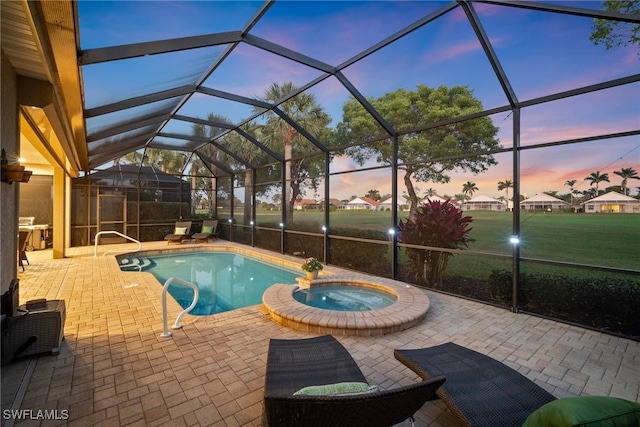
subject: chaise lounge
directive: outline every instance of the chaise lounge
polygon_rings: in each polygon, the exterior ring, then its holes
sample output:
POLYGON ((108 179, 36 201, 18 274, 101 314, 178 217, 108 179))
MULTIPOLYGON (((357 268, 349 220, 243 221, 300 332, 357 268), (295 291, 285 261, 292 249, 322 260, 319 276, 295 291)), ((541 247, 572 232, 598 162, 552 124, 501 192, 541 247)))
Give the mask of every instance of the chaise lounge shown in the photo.
POLYGON ((176 222, 173 233, 167 235, 163 238, 169 243, 181 243, 185 240, 190 240, 192 236, 191 235, 191 229, 192 221, 185 221, 183 222, 176 222))
POLYGON ((202 225, 201 232, 193 234, 192 237, 196 243, 207 243, 209 239, 213 239, 217 238, 217 230, 218 220, 204 220, 202 225))
POLYGON ((435 397, 434 392, 446 381, 442 376, 418 383, 383 391, 369 384, 349 352, 332 336, 326 335, 321 337, 292 340, 270 340, 266 371, 264 399, 263 426, 297 426, 312 427, 343 426, 384 427, 399 423, 412 417, 426 402, 435 397), (351 388, 351 392, 339 392, 342 387, 351 388))
POLYGON ((460 419, 465 426, 488 427, 520 427, 531 413, 547 403, 555 400, 555 397, 521 374, 493 358, 450 342, 444 344, 422 349, 397 349, 394 353, 395 357, 425 380, 442 376, 446 376, 446 383, 437 390, 436 394, 446 405, 452 413, 460 419))

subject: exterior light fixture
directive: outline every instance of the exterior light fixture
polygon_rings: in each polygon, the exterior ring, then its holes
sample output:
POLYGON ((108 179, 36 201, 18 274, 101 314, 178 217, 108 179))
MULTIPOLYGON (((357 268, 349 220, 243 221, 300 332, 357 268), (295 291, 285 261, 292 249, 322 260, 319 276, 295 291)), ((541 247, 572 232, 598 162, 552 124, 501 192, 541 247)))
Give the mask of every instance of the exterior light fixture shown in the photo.
POLYGON ((279 223, 279 225, 282 229, 284 227, 284 223, 280 222, 282 223, 279 223))
POLYGON ((327 231, 327 227, 323 225, 321 228, 323 232, 326 232, 327 231))
POLYGON ((230 217, 228 220, 229 223, 232 223, 232 219, 230 217))
POLYGON ((511 236, 509 240, 511 244, 516 245, 517 245, 521 242, 520 241, 519 237, 514 235, 515 236, 511 236))
POLYGON ((26 168, 18 163, 10 163, 8 159, 6 154, 5 149, 2 149, 0 158, 1 170, 1 181, 5 182, 10 184, 14 182, 18 182, 27 183, 30 179, 33 172, 24 169, 26 168))
POLYGON ((254 225, 254 221, 250 221, 250 225, 253 226, 254 225))
POLYGON ((388 231, 388 234, 391 236, 395 235, 396 232, 394 228, 390 228, 388 231))

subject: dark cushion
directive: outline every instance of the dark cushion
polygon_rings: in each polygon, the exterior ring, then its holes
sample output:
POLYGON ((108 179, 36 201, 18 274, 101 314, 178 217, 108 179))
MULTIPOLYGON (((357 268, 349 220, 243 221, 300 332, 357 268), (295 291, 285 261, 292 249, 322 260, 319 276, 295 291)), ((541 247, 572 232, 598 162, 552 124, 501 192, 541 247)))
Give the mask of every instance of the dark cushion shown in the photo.
POLYGON ((617 398, 601 396, 580 396, 562 398, 546 404, 535 411, 528 417, 522 427, 640 427, 640 403, 617 398))

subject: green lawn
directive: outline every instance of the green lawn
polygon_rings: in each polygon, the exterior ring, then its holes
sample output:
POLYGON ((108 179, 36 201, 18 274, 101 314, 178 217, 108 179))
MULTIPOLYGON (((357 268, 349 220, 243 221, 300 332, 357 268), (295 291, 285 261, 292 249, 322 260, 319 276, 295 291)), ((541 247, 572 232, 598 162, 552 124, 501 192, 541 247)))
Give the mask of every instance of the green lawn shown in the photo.
MULTIPOLYGON (((535 213, 521 212, 521 256, 583 264, 640 270, 640 215, 632 214, 589 214, 535 213)), ((508 240, 512 232, 512 214, 506 212, 469 211, 464 213, 473 217, 471 236, 476 240, 469 246, 471 251, 508 255, 513 251, 508 240)), ((385 231, 391 227, 391 212, 357 211, 336 211, 330 213, 331 227, 358 228, 385 231)), ((306 225, 309 230, 315 229, 319 232, 324 220, 324 213, 320 211, 295 211, 294 216, 294 225, 306 225)), ((281 213, 276 211, 259 211, 257 215, 257 225, 280 223, 281 213)))

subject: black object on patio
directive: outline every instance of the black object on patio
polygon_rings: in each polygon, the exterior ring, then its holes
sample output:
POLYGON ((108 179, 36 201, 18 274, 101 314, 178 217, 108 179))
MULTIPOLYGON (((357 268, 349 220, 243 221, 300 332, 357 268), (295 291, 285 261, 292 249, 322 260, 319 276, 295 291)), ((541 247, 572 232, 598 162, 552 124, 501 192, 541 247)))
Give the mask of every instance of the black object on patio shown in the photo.
POLYGON ((338 395, 293 395, 296 391, 307 386, 333 384, 343 382, 367 382, 359 367, 346 349, 332 336, 326 335, 321 337, 293 340, 270 340, 266 371, 264 402, 263 425, 274 426, 299 426, 312 427, 343 426, 384 427, 399 423, 409 418, 429 400, 433 398, 436 390, 444 383, 445 379, 441 377, 407 386, 362 394, 338 395))
POLYGON ((437 346, 419 349, 397 349, 394 353, 395 357, 425 380, 444 375, 448 381, 436 392, 452 413, 462 421, 465 426, 485 427, 520 427, 531 413, 543 405, 556 399, 555 397, 521 374, 495 359, 465 347, 450 342, 437 346))

